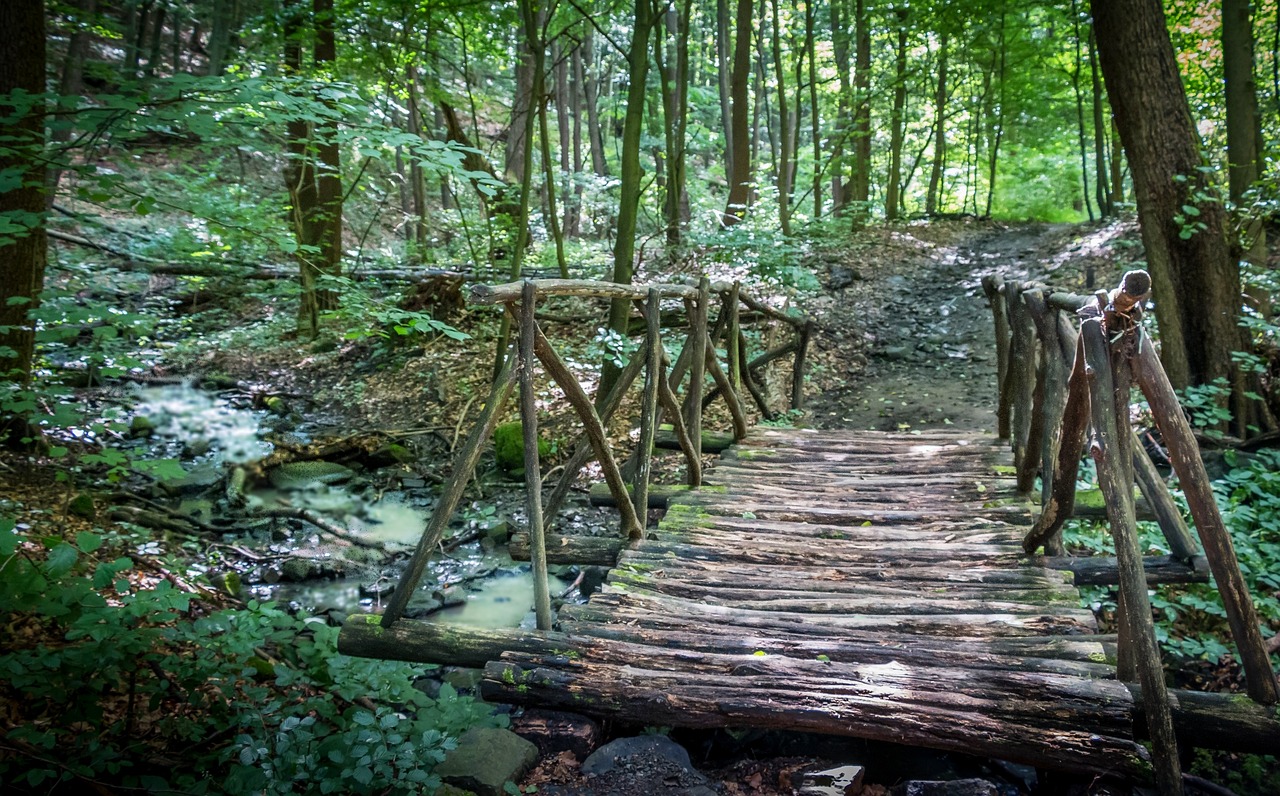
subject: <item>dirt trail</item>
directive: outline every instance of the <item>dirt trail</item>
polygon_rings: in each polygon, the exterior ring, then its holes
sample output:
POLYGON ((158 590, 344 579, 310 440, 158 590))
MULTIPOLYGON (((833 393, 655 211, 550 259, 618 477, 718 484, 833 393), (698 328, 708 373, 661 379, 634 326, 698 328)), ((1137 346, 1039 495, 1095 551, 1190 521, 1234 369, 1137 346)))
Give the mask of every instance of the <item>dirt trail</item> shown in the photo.
POLYGON ((1059 244, 1063 226, 1038 224, 1006 228, 988 225, 958 231, 948 243, 933 243, 901 232, 891 233, 898 257, 888 262, 869 262, 857 270, 862 277, 818 302, 824 329, 815 342, 827 369, 844 364, 844 377, 814 379, 824 388, 810 399, 808 422, 816 427, 900 430, 952 427, 991 431, 995 421, 996 385, 994 342, 990 314, 979 282, 983 275, 997 270, 1012 275, 1038 270, 1039 255, 1059 244), (849 351, 860 348, 867 352, 865 367, 856 372, 849 351))

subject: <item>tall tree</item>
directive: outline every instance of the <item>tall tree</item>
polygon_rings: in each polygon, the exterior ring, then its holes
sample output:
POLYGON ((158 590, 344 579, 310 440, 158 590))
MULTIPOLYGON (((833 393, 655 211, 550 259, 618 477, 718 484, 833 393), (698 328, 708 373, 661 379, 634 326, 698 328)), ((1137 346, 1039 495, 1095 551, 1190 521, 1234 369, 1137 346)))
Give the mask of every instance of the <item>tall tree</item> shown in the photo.
MULTIPOLYGON (((628 55, 628 88, 621 149, 620 197, 611 281, 628 285, 633 279, 637 225, 639 213, 642 171, 640 164, 640 151, 644 120, 649 62, 649 39, 654 20, 651 0, 635 0, 635 12, 631 43, 628 55)), ((629 321, 631 301, 617 298, 610 305, 609 329, 620 334, 625 332, 629 321)), ((597 397, 603 399, 616 381, 620 369, 609 360, 604 363, 597 397)))
POLYGON ((733 158, 729 165, 729 188, 726 208, 721 223, 726 227, 739 223, 744 217, 750 199, 751 185, 751 130, 748 123, 749 116, 748 97, 751 73, 752 0, 737 0, 733 65, 730 90, 731 102, 731 123, 730 138, 733 158))
POLYGON ((1101 65, 1133 179, 1142 238, 1153 283, 1153 297, 1162 340, 1161 359, 1175 387, 1211 383, 1217 378, 1227 378, 1233 387, 1232 405, 1238 430, 1259 419, 1253 410, 1257 403, 1246 398, 1246 378, 1232 362, 1231 352, 1244 349, 1248 343, 1238 323, 1241 312, 1241 285, 1238 261, 1232 256, 1226 233, 1226 215, 1221 203, 1211 199, 1200 155, 1200 142, 1189 109, 1160 0, 1093 0, 1092 7, 1101 65))
POLYGON ((896 21, 895 75, 894 82, 893 104, 890 119, 890 160, 886 186, 885 215, 888 220, 897 220, 902 212, 901 192, 902 180, 902 151, 904 143, 905 125, 904 115, 907 96, 907 53, 909 8, 900 6, 894 10, 896 21))
POLYGON ((854 19, 855 65, 854 93, 853 134, 854 155, 849 200, 859 204, 859 210, 854 215, 856 223, 865 214, 870 195, 871 155, 871 39, 866 0, 854 0, 854 19))
MULTIPOLYGON (((1222 0, 1222 44, 1225 91, 1229 193, 1231 201, 1239 206, 1246 192, 1258 178, 1262 167, 1262 151, 1254 70, 1254 42, 1249 0, 1222 0)), ((1260 219, 1255 219, 1245 231, 1247 255, 1259 265, 1266 261, 1266 244, 1265 227, 1260 219)))
POLYGON ((934 128, 935 134, 933 158, 926 198, 926 214, 933 215, 939 212, 943 173, 946 161, 946 109, 948 97, 948 55, 949 35, 943 21, 944 28, 939 32, 938 73, 934 102, 934 128))
POLYGON ((1115 209, 1108 170, 1106 122, 1104 107, 1105 100, 1100 72, 1097 61, 1096 41, 1091 20, 1089 26, 1088 51, 1091 77, 1092 111, 1095 164, 1095 182, 1096 196, 1100 215, 1105 218, 1114 216, 1115 209))
MULTIPOLYGON (((0 116, 6 117, 6 125, 0 129, 0 172, 6 179, 0 190, 0 218, 6 219, 9 230, 0 235, 0 401, 6 401, 8 390, 25 386, 30 380, 34 349, 34 326, 29 314, 36 308, 43 285, 47 244, 45 229, 44 108, 46 48, 44 0, 9 0, 0 5, 0 95, 0 116)), ((0 414, 0 442, 19 446, 28 435, 25 421, 0 414)))
POLYGON ((782 55, 782 32, 779 9, 780 0, 771 0, 772 22, 772 52, 777 90, 778 118, 779 159, 776 175, 777 198, 780 229, 785 236, 791 236, 791 220, 790 197, 792 186, 792 164, 794 141, 786 87, 786 71, 784 67, 782 55))

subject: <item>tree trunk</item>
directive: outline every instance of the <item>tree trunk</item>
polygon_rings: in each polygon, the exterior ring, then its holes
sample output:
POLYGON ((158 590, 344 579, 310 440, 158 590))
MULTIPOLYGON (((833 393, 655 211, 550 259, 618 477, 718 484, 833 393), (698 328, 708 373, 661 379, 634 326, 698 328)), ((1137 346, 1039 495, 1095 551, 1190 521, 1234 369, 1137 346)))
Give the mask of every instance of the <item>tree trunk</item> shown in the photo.
POLYGON ((229 52, 237 10, 238 0, 212 0, 212 25, 207 49, 208 55, 208 74, 216 76, 224 72, 229 52))
MULTIPOLYGON (((76 0, 72 6, 75 12, 71 21, 73 28, 68 40, 67 51, 59 82, 59 104, 67 108, 74 108, 84 91, 83 77, 85 60, 90 42, 90 26, 96 11, 96 0, 76 0)), ((72 138, 75 123, 70 119, 56 119, 52 121, 50 133, 52 150, 49 154, 51 161, 47 174, 46 205, 50 210, 55 200, 66 159, 60 151, 72 138)))
POLYGON ((893 103, 890 122, 891 134, 889 171, 887 179, 885 212, 887 220, 897 220, 901 214, 901 175, 902 153, 904 138, 904 114, 907 90, 906 82, 908 33, 907 28, 909 9, 905 7, 900 7, 894 10, 897 22, 897 36, 893 103))
POLYGON ((599 96, 594 64, 595 64, 594 38, 592 30, 588 27, 580 47, 584 77, 583 84, 584 99, 586 105, 588 125, 588 133, 594 174, 601 177, 609 176, 598 112, 599 96))
POLYGON ((836 125, 832 138, 830 164, 830 173, 833 216, 841 216, 846 199, 846 187, 844 183, 844 154, 845 140, 849 132, 850 121, 849 116, 851 87, 850 76, 851 64, 849 48, 850 36, 844 22, 845 0, 830 0, 829 5, 832 42, 838 85, 836 125))
MULTIPOLYGON (((34 325, 28 314, 36 308, 43 285, 47 247, 45 231, 46 199, 44 103, 18 104, 4 100, 18 90, 40 97, 45 93, 46 36, 43 0, 9 0, 0 4, 0 66, 0 115, 7 116, 4 147, 0 149, 0 173, 6 174, 14 186, 0 193, 0 215, 23 229, 0 236, 0 397, 7 397, 9 387, 24 388, 29 382, 34 351, 34 325)), ((0 415, 0 445, 25 446, 29 427, 24 419, 0 415)))
POLYGON ((938 77, 935 95, 934 144, 934 154, 926 198, 926 214, 931 216, 939 213, 943 171, 946 159, 945 112, 947 101, 948 35, 946 31, 942 31, 939 36, 938 77))
POLYGON ((753 32, 751 23, 753 8, 752 0, 738 0, 737 6, 733 64, 730 93, 731 97, 731 125, 730 136, 733 158, 729 165, 729 189, 725 212, 722 218, 722 226, 727 227, 737 224, 744 218, 750 198, 751 184, 751 131, 749 127, 748 89, 751 78, 751 37, 753 32))
POLYGON ((559 149, 559 193, 564 205, 564 213, 561 225, 561 231, 564 236, 569 236, 571 229, 576 229, 577 223, 575 219, 576 206, 570 194, 571 185, 573 145, 571 129, 570 114, 572 96, 569 87, 569 56, 557 40, 552 46, 555 93, 555 103, 559 149))
POLYGON ((1237 324, 1241 311, 1239 267, 1226 238, 1226 213, 1219 203, 1198 198, 1210 190, 1201 167, 1199 138, 1193 123, 1159 0, 1094 0, 1093 8, 1100 60, 1120 135, 1130 164, 1138 208, 1140 228, 1153 285, 1153 297, 1162 340, 1161 359, 1175 387, 1209 383, 1225 377, 1232 386, 1237 425, 1250 421, 1250 414, 1239 411, 1246 406, 1243 375, 1232 364, 1231 351, 1248 349, 1248 341, 1237 324))
POLYGON ((854 0, 855 62, 853 134, 854 161, 849 200, 860 205, 855 217, 855 222, 865 217, 870 195, 871 153, 871 102, 870 89, 871 67, 871 39, 866 0, 854 0))
POLYGON ((779 0, 771 0, 772 24, 772 45, 771 49, 778 97, 779 141, 779 160, 776 179, 779 225, 783 235, 789 237, 791 233, 790 216, 790 203, 793 143, 792 126, 786 87, 786 73, 783 63, 781 49, 781 30, 779 8, 779 0))
MULTIPOLYGON (((1254 184, 1263 168, 1262 153, 1255 78, 1253 73, 1254 49, 1249 0, 1222 0, 1222 43, 1226 101, 1227 150, 1230 199, 1237 207, 1241 206, 1245 192, 1254 184)), ((1261 220, 1255 218, 1247 224, 1244 234, 1244 249, 1249 260, 1260 267, 1266 263, 1266 241, 1265 228, 1261 220)))
POLYGON ((1007 40, 1005 27, 1006 15, 1002 7, 999 24, 999 51, 995 58, 994 78, 998 84, 998 110, 988 125, 988 190, 984 215, 990 218, 996 185, 999 150, 1003 136, 1006 107, 1005 97, 1007 54, 1007 40))
POLYGON ((732 96, 730 54, 730 37, 729 30, 730 18, 727 0, 717 0, 716 33, 715 39, 717 71, 721 117, 724 137, 725 161, 731 172, 734 161, 734 130, 732 122, 732 96))
POLYGON ((1083 67, 1082 42, 1078 10, 1076 0, 1072 0, 1071 11, 1073 25, 1074 55, 1071 79, 1076 108, 1078 143, 1083 191, 1083 198, 1089 220, 1094 222, 1095 218, 1090 192, 1088 158, 1083 97, 1080 80, 1083 67))
POLYGON ((583 78, 581 44, 571 52, 571 76, 568 103, 572 111, 572 130, 571 134, 572 146, 572 166, 570 172, 573 176, 573 198, 571 206, 572 212, 566 211, 565 236, 576 238, 581 236, 582 200, 584 187, 580 178, 584 165, 582 141, 582 94, 583 78))
MULTIPOLYGON (((636 0, 632 39, 629 55, 628 91, 621 152, 620 198, 611 282, 630 285, 633 277, 637 223, 643 173, 640 166, 641 135, 643 130, 649 57, 649 38, 653 21, 650 0, 636 0)), ((616 299, 611 302, 609 328, 621 334, 626 332, 632 301, 625 299, 616 299)), ((608 394, 620 370, 611 360, 604 363, 597 395, 602 398, 608 394)))
POLYGON ((805 48, 808 55, 808 77, 810 100, 810 130, 813 155, 812 172, 812 186, 814 209, 814 221, 822 216, 822 148, 818 94, 818 80, 816 62, 814 0, 806 0, 806 44, 805 48))
POLYGON ((1098 67, 1095 36, 1092 23, 1090 23, 1088 47, 1092 89, 1092 109, 1094 140, 1096 196, 1100 215, 1104 218, 1110 217, 1116 214, 1107 168, 1106 121, 1104 114, 1104 97, 1100 71, 1098 67))
MULTIPOLYGON (((318 221, 320 225, 318 265, 323 275, 340 276, 342 271, 343 200, 340 150, 335 106, 331 101, 321 99, 331 115, 314 125, 318 160, 317 179, 318 221)), ((314 61, 316 70, 322 78, 331 79, 336 59, 336 48, 334 0, 312 0, 315 29, 314 61)), ((337 305, 337 293, 331 290, 318 290, 316 296, 318 307, 322 311, 335 309, 337 305)))

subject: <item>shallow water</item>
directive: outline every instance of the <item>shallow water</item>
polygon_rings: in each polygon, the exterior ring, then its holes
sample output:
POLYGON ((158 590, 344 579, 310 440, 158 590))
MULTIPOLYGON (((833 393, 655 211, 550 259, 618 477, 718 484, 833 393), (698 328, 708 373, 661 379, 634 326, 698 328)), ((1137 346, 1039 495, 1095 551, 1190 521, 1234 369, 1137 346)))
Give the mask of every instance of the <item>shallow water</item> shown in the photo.
POLYGON ((155 426, 154 435, 166 450, 158 451, 163 455, 179 459, 184 448, 209 446, 207 451, 193 457, 183 457, 185 462, 198 461, 220 465, 224 462, 239 464, 255 461, 269 454, 274 446, 260 438, 260 423, 263 412, 236 407, 223 398, 187 383, 173 385, 147 386, 138 388, 134 414, 147 418, 155 426))

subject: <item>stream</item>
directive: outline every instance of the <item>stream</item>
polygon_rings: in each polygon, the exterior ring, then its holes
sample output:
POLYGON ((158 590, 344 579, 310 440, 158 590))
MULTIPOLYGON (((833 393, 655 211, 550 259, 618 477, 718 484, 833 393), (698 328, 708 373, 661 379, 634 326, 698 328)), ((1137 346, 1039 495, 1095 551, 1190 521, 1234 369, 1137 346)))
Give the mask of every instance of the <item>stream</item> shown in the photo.
MULTIPOLYGON (((184 383, 140 387, 133 392, 135 456, 178 461, 186 473, 160 478, 153 493, 168 506, 221 532, 192 565, 192 573, 223 584, 232 571, 244 597, 275 601, 339 619, 349 613, 378 610, 395 587, 431 515, 436 496, 412 461, 366 468, 359 462, 296 461, 267 469, 264 479, 251 479, 245 490, 247 505, 242 511, 228 504, 224 484, 231 467, 251 468, 274 451, 273 439, 306 446, 319 434, 298 420, 253 407, 251 400, 237 393, 212 393, 184 383), (356 537, 382 546, 382 550, 340 542, 302 519, 258 516, 256 510, 309 508, 356 537)), ((465 504, 451 524, 457 534, 476 538, 432 559, 406 612, 406 616, 483 627, 533 627, 533 586, 529 563, 512 561, 505 545, 514 523, 523 517, 523 485, 516 483, 485 490, 486 498, 465 504)), ((568 506, 566 515, 577 524, 597 518, 602 526, 610 523, 607 510, 568 506)), ((563 594, 576 573, 554 571, 549 584, 552 595, 563 594)))

